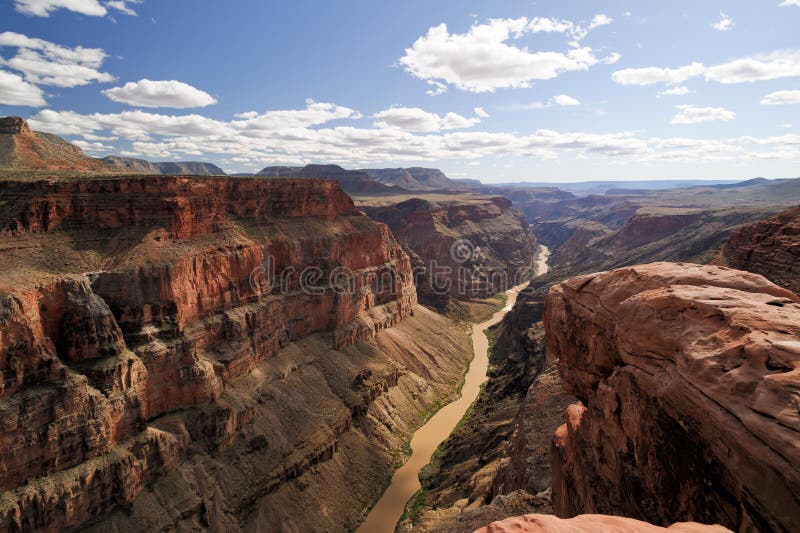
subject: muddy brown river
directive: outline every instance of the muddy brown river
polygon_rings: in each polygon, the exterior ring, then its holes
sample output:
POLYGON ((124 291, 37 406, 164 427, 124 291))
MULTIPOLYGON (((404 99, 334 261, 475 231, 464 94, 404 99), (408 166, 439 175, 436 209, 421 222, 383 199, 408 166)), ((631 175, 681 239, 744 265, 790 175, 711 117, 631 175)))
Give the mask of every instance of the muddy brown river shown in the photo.
MULTIPOLYGON (((443 407, 425 424, 415 432, 410 443, 412 454, 408 461, 395 472, 390 484, 363 524, 358 528, 357 533, 393 533, 397 523, 402 516, 408 501, 421 487, 418 476, 421 469, 429 463, 435 450, 450 434, 479 394, 481 385, 487 380, 489 342, 484 330, 498 323, 514 305, 520 290, 527 286, 526 283, 513 288, 506 292, 507 300, 505 307, 493 315, 488 321, 472 326, 472 337, 474 356, 465 379, 460 398, 443 407)), ((537 274, 541 275, 547 272, 549 251, 546 246, 541 246, 535 261, 537 274)))

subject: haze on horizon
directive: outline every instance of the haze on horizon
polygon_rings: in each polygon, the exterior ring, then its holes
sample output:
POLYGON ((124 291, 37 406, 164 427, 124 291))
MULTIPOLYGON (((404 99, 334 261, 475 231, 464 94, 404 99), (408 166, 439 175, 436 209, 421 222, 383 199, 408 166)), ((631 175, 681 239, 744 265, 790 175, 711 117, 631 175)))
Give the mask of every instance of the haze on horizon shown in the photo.
POLYGON ((349 168, 416 166, 438 167, 454 178, 476 178, 484 182, 667 179, 735 179, 796 177, 800 153, 800 42, 800 0, 726 1, 650 3, 622 0, 596 2, 458 1, 385 3, 362 0, 332 3, 317 1, 279 5, 250 0, 236 3, 235 9, 218 2, 183 0, 8 0, 0 8, 0 114, 25 116, 34 129, 60 135, 97 157, 113 154, 159 161, 198 160, 213 162, 229 172, 254 172, 266 166, 332 162, 349 168))

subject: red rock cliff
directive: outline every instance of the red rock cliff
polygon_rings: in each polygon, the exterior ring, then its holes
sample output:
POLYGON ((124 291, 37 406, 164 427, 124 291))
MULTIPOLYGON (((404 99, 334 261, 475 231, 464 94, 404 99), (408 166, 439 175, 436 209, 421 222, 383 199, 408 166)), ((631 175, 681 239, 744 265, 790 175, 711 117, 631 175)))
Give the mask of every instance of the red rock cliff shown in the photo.
POLYGON ((441 309, 446 305, 449 295, 462 299, 487 297, 526 281, 531 275, 536 242, 522 213, 513 207, 510 200, 502 197, 471 197, 463 199, 449 199, 435 202, 418 198, 387 206, 364 206, 365 211, 370 217, 387 224, 411 257, 415 272, 420 300, 441 309))
MULTIPOLYGON (((119 505, 129 506, 146 484, 176 468, 191 442, 203 439, 213 448, 232 439, 253 416, 254 407, 213 407, 205 415, 188 410, 178 415, 180 431, 169 432, 151 424, 157 417, 219 399, 231 385, 291 342, 316 333, 327 339, 327 349, 341 349, 394 325, 412 313, 416 299, 409 260, 386 227, 361 215, 335 181, 157 177, 0 183, 0 271, 0 422, 0 506, 0 530, 56 530, 75 527, 119 505)), ((310 467, 312 458, 300 455, 294 472, 310 467)), ((351 424, 350 418, 341 419, 342 430, 351 424)), ((278 475, 270 482, 276 484, 288 477, 278 475)))
POLYGON ((796 407, 800 382, 800 306, 798 296, 754 274, 722 268, 685 264, 655 263, 573 278, 553 288, 546 299, 545 322, 549 355, 557 359, 564 387, 582 401, 567 410, 567 423, 556 432, 553 454, 553 504, 556 514, 565 518, 583 513, 619 514, 663 525, 682 520, 715 523, 740 531, 797 531, 800 527, 800 416, 796 407))
POLYGON ((762 275, 779 285, 800 294, 800 207, 796 207, 759 222, 745 226, 733 232, 723 250, 724 262, 732 267, 757 273, 762 275))

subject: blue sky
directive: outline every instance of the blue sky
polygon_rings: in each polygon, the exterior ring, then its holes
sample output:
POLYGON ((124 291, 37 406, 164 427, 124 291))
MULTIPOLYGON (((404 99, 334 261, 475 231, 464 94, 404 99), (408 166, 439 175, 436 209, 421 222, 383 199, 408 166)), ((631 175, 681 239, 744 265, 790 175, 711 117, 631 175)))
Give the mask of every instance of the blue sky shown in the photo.
POLYGON ((486 182, 533 180, 795 177, 800 174, 800 0, 610 1, 298 1, 292 2, 177 0, 4 0, 0 6, 0 114, 27 116, 35 128, 60 134, 98 157, 112 153, 155 160, 207 160, 229 171, 256 171, 267 165, 332 162, 351 168, 418 165, 440 167, 452 176, 478 178, 486 182))

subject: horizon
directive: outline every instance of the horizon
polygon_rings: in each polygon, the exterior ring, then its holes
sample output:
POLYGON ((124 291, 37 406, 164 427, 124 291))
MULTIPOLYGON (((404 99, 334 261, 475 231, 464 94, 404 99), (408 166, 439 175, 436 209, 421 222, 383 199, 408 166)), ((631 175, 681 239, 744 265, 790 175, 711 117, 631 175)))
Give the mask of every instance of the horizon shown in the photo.
POLYGON ((96 158, 113 155, 156 161, 201 161, 216 164, 229 173, 255 172, 272 165, 336 164, 348 169, 421 167, 441 169, 449 178, 480 180, 483 184, 679 181, 744 181, 758 177, 792 179, 800 157, 800 50, 795 35, 800 16, 799 3, 770 0, 757 6, 744 0, 645 6, 626 0, 609 1, 601 9, 585 1, 566 6, 551 2, 530 3, 514 0, 492 3, 443 1, 422 11, 413 4, 376 5, 358 0, 342 6, 312 1, 312 8, 243 2, 234 10, 211 3, 132 1, 14 0, 0 7, 0 114, 26 117, 34 129, 62 136, 96 158))

